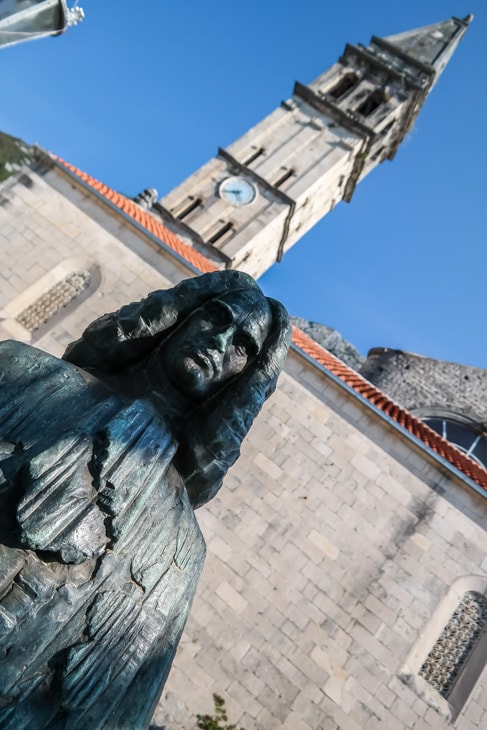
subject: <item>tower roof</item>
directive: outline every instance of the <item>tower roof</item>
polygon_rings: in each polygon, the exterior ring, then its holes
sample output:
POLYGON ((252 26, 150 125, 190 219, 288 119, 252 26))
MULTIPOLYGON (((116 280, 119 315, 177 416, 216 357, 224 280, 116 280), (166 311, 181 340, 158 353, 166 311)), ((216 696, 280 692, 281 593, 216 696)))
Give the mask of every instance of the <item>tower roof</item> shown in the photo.
POLYGON ((426 70, 434 73, 433 84, 437 80, 466 31, 469 24, 473 19, 473 15, 469 15, 462 19, 454 17, 448 20, 401 33, 385 37, 381 40, 386 43, 392 49, 397 49, 403 57, 407 58, 424 66, 426 70))

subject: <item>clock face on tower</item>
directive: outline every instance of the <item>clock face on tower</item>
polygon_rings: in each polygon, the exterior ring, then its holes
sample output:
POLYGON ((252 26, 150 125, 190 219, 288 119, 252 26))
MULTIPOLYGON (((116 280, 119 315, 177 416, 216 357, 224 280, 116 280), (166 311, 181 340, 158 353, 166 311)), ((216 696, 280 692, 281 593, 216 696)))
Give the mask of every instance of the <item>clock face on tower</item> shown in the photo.
POLYGON ((257 192, 254 186, 243 178, 234 176, 224 179, 219 187, 219 194, 222 199, 234 206, 244 206, 250 203, 256 198, 257 192))

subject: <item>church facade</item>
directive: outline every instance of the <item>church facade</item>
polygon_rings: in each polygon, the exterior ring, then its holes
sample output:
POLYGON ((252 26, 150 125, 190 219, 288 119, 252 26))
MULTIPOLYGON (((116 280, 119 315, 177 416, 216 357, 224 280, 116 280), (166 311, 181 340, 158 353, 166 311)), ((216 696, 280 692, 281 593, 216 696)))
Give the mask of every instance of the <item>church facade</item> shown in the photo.
MULTIPOLYGON (((209 550, 202 580, 171 674, 154 717, 156 727, 192 729, 197 713, 211 712, 214 691, 225 699, 230 721, 249 730, 363 730, 417 728, 482 728, 486 725, 487 561, 487 472, 481 458, 424 418, 448 420, 444 412, 428 413, 363 370, 372 383, 295 328, 292 348, 277 390, 254 425, 218 497, 197 513, 209 550)), ((258 276, 340 199, 350 199, 355 183, 396 149, 470 20, 455 20, 346 50, 339 63, 308 87, 297 85, 292 99, 158 203, 149 191, 133 202, 73 166, 39 149, 0 186, 0 237, 1 267, 0 337, 19 339, 58 355, 97 316, 189 276, 223 267, 238 267, 258 276), (302 139, 289 132, 297 118, 302 139)), ((466 388, 462 408, 472 410, 477 397, 466 388)), ((476 409, 477 427, 485 417, 476 409)))

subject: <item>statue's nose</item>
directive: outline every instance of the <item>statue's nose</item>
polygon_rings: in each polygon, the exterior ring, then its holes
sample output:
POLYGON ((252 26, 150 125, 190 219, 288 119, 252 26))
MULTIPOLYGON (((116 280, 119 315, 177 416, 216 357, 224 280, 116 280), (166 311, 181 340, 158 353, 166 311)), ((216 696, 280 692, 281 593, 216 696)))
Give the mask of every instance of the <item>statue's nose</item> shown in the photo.
POLYGON ((235 327, 233 324, 226 327, 216 334, 214 338, 215 345, 219 352, 224 353, 232 339, 235 332, 235 327))

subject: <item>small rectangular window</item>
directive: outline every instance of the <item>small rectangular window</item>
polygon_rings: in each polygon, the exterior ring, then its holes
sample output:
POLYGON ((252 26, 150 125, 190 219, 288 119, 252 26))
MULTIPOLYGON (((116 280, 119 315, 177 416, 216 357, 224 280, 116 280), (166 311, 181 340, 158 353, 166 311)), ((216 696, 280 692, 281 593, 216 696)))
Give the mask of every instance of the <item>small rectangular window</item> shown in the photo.
POLYGON ((383 153, 385 149, 385 146, 381 146, 378 150, 377 149, 371 157, 371 161, 375 161, 380 158, 383 153))
POLYGON ((266 150, 262 147, 257 149, 254 148, 254 152, 245 160, 243 164, 247 166, 251 165, 254 162, 259 158, 263 156, 266 150))
POLYGON ((384 91, 381 89, 377 89, 369 94, 356 110, 360 114, 365 117, 369 116, 378 109, 379 106, 387 100, 384 91))
POLYGON ((358 81, 358 75, 355 73, 347 73, 330 89, 326 93, 330 96, 336 100, 340 99, 343 96, 354 87, 355 87, 358 81))
POLYGON ((202 202, 201 198, 196 198, 193 196, 189 196, 181 205, 174 208, 172 212, 175 217, 180 220, 184 220, 199 207, 201 206, 202 202))
POLYGON ((293 169, 289 169, 285 171, 274 181, 273 186, 275 188, 280 188, 289 180, 294 176, 295 172, 293 169))
POLYGON ((225 223, 222 221, 218 221, 215 227, 207 234, 206 239, 206 243, 213 245, 217 243, 221 244, 230 237, 233 233, 234 228, 233 223, 229 222, 225 223))
POLYGON ((394 119, 389 122, 381 131, 380 129, 380 134, 383 136, 385 136, 390 130, 394 125, 396 121, 395 117, 394 119))

